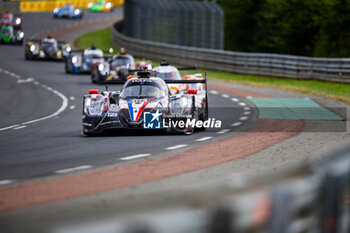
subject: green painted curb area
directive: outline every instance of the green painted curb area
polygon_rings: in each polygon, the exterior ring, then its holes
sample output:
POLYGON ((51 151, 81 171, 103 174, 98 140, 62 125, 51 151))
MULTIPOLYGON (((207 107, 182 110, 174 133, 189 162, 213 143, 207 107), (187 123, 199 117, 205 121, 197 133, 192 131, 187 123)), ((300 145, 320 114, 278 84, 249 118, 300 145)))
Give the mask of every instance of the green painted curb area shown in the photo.
POLYGON ((312 120, 344 120, 335 113, 323 107, 311 99, 307 98, 249 98, 249 100, 257 106, 259 110, 259 118, 276 119, 289 119, 312 120))

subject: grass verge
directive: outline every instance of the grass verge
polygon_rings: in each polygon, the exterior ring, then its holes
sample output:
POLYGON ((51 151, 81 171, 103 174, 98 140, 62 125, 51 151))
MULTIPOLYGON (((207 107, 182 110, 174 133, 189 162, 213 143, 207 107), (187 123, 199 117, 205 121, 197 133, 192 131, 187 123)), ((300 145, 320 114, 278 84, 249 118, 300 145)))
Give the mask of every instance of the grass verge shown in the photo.
POLYGON ((111 31, 108 27, 107 29, 104 29, 96 31, 91 32, 83 35, 75 40, 74 44, 77 48, 81 49, 85 49, 90 47, 92 45, 103 50, 104 51, 109 51, 110 48, 113 48, 115 53, 119 50, 112 44, 111 39, 111 31))
MULTIPOLYGON (((250 85, 260 87, 266 87, 282 89, 302 93, 322 96, 340 100, 347 103, 350 103, 350 84, 344 83, 335 83, 323 81, 311 80, 305 80, 287 79, 268 77, 264 77, 248 75, 241 75, 224 72, 220 72, 208 71, 208 77, 213 80, 217 80, 240 84, 250 85)), ((90 47, 93 43, 98 48, 107 51, 112 47, 117 52, 117 48, 111 42, 111 29, 104 29, 88 33, 78 38, 75 42, 76 47, 83 49, 90 47)), ((152 63, 155 65, 159 64, 159 61, 152 63)), ((203 71, 193 71, 196 72, 203 73, 203 71)))

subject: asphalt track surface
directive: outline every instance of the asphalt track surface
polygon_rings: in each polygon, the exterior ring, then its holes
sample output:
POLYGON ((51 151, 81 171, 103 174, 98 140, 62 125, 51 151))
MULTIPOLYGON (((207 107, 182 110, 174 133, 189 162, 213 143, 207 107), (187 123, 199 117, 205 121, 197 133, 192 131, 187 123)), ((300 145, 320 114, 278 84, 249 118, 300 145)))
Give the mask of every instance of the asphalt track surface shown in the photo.
MULTIPOLYGON (((25 61, 24 56, 24 50, 23 46, 0 45, 0 106, 2 114, 0 116, 0 146, 1 150, 0 163, 0 185, 7 185, 38 178, 42 178, 79 171, 126 163, 184 151, 231 135, 250 126, 255 120, 256 113, 246 100, 227 94, 209 90, 209 108, 210 116, 223 121, 222 129, 197 132, 191 136, 145 132, 125 132, 96 137, 86 137, 81 135, 82 127, 81 123, 82 97, 88 90, 97 88, 103 90, 103 86, 91 84, 90 75, 69 75, 64 73, 64 66, 63 62, 39 61, 25 61)), ((23 14, 23 27, 26 38, 39 36, 47 31, 67 26, 75 21, 53 19, 51 13, 29 14, 23 14)), ((119 9, 110 14, 85 14, 83 21, 88 21, 111 17, 120 16, 123 12, 119 9)), ((119 90, 122 86, 114 85, 109 88, 119 90)))

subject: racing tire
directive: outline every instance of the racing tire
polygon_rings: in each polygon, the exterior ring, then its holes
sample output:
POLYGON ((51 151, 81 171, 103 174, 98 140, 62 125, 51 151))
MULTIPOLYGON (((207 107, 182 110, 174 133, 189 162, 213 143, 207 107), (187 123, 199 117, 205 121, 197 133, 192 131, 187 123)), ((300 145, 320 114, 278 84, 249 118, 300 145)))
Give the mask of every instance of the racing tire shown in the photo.
POLYGON ((91 76, 91 80, 93 84, 96 84, 97 82, 95 79, 95 72, 92 72, 91 76))
MULTIPOLYGON (((191 120, 195 119, 198 120, 198 117, 194 114, 196 114, 195 111, 195 101, 194 97, 195 99, 194 95, 192 98, 192 108, 191 110, 192 114, 192 118, 191 120)), ((192 127, 190 129, 186 129, 184 132, 184 135, 190 135, 194 134, 194 133, 196 129, 194 126, 192 129, 192 127)))
POLYGON ((67 67, 67 64, 65 64, 65 73, 67 74, 71 73, 70 72, 67 67))

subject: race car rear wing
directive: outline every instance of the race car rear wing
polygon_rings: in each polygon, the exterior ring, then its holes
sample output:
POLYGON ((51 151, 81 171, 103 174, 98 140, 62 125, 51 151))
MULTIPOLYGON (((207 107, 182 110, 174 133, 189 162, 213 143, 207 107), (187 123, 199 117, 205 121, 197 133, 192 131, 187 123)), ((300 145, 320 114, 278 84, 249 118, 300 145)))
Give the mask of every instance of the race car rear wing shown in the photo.
MULTIPOLYGON (((27 43, 31 42, 35 43, 39 43, 43 40, 41 39, 27 39, 26 42, 27 43)), ((58 44, 69 44, 65 41, 57 41, 58 44)))
MULTIPOLYGON (((204 79, 188 80, 163 80, 168 84, 187 84, 200 83, 205 84, 205 90, 207 93, 207 72, 205 72, 205 77, 204 79)), ((126 83, 127 80, 114 80, 109 84, 122 84, 126 83)), ((139 74, 141 73, 150 74, 150 72, 148 71, 141 71, 137 73, 139 74)), ((106 89, 108 89, 108 84, 106 84, 106 89)))

